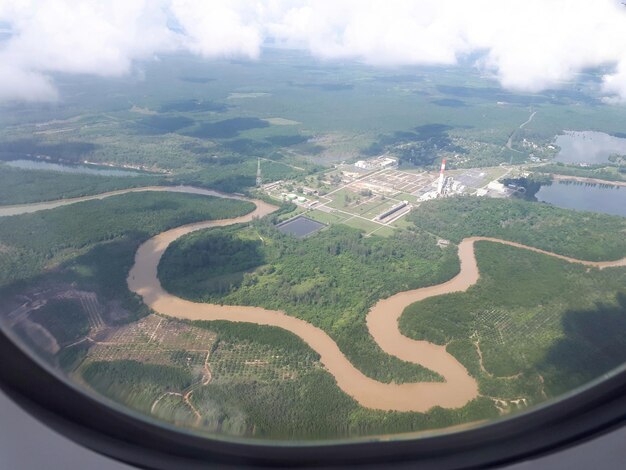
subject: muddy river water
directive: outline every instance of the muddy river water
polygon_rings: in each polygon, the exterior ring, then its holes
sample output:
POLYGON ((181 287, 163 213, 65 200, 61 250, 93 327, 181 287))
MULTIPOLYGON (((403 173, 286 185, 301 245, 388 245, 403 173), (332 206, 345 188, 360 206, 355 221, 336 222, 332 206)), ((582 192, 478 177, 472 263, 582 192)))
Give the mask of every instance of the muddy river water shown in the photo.
MULTIPOLYGON (((163 290, 157 275, 159 261, 169 245, 181 236, 197 230, 246 222, 270 214, 278 208, 263 201, 251 200, 257 206, 254 211, 241 217, 190 224, 162 232, 142 244, 137 251, 134 264, 127 279, 129 289, 138 294, 149 307, 160 314, 187 320, 222 320, 280 327, 297 335, 320 355, 320 361, 329 373, 333 375, 339 387, 363 406, 371 409, 424 412, 435 406, 450 408, 460 408, 479 395, 477 382, 458 361, 441 346, 425 341, 417 341, 401 335, 397 322, 406 306, 430 297, 464 291, 476 283, 480 276, 474 252, 474 242, 482 240, 506 244, 601 269, 613 266, 626 266, 626 258, 612 262, 590 262, 577 260, 504 240, 479 237, 463 239, 458 248, 461 265, 459 274, 447 282, 437 285, 399 293, 376 303, 367 314, 367 326, 372 337, 385 352, 406 361, 419 364, 438 373, 444 378, 444 382, 425 382, 400 384, 379 382, 366 376, 353 366, 327 333, 305 321, 288 315, 284 312, 249 306, 227 306, 194 302, 180 298, 163 290)), ((13 213, 33 212, 30 208, 38 207, 39 210, 75 202, 142 190, 138 188, 79 199, 21 206, 14 206, 13 213), (17 207, 21 208, 22 212, 16 212, 17 207)), ((189 187, 150 187, 143 190, 185 192, 240 199, 245 198, 189 187)))

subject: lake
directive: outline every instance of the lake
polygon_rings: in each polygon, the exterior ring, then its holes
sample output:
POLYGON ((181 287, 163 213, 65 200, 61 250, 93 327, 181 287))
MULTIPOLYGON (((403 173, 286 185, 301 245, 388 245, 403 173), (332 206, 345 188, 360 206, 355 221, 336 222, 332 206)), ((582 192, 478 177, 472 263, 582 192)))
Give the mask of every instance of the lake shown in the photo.
POLYGON ((583 183, 567 182, 556 182, 551 185, 543 186, 535 196, 540 201, 549 203, 559 207, 565 208, 604 213, 626 217, 626 187, 612 186, 610 187, 583 183))
POLYGON ((83 165, 71 165, 33 160, 19 159, 10 161, 4 162, 7 166, 29 170, 40 170, 55 171, 67 173, 89 174, 103 176, 115 176, 126 177, 139 176, 145 174, 139 172, 130 170, 112 169, 83 165))
POLYGON ((626 155, 626 139, 615 137, 605 133, 592 131, 565 131, 565 133, 556 137, 555 143, 561 149, 555 160, 559 162, 574 164, 581 163, 596 164, 609 162, 608 157, 614 154, 626 155))

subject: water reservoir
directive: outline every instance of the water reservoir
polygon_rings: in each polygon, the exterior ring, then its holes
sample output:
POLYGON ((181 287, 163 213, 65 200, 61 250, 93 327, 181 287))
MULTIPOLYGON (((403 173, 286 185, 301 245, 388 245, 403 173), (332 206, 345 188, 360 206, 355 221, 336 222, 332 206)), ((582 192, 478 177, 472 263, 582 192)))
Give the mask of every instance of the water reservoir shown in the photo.
POLYGON ((299 216, 277 225, 277 227, 281 232, 293 235, 299 238, 303 238, 317 232, 327 225, 303 216, 299 216))

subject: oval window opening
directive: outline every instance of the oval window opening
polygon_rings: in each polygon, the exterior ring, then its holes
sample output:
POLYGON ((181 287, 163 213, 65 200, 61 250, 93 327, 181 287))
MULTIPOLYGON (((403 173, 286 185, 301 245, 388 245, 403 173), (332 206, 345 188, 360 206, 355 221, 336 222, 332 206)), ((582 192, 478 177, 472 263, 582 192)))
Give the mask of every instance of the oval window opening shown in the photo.
MULTIPOLYGON (((281 463, 315 462, 314 447, 329 446, 328 457, 345 463, 343 451, 358 449, 360 458, 409 458, 412 452, 452 450, 477 465, 462 443, 518 442, 531 432, 559 433, 561 445, 618 422, 626 349, 626 96, 623 5, 606 0, 595 5, 543 5, 489 6, 489 11, 459 2, 261 2, 256 7, 238 2, 167 2, 132 6, 86 2, 72 9, 62 1, 0 8, 0 82, 0 324, 3 346, 16 363, 2 365, 3 388, 27 407, 44 399, 38 386, 50 391, 50 414, 83 426, 78 410, 104 416, 93 432, 161 452, 156 441, 189 457, 192 447, 215 453, 212 442, 230 446, 219 459, 261 448, 274 448, 281 463), (18 368, 33 375, 19 380, 18 368)), ((506 455, 507 443, 491 454, 498 462, 559 444, 553 435, 541 446, 529 443, 506 455)))

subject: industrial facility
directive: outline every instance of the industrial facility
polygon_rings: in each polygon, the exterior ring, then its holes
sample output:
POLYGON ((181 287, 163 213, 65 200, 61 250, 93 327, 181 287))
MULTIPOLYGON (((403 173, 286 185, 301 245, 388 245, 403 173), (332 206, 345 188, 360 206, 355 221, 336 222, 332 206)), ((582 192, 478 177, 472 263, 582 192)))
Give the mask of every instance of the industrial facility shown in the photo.
POLYGON ((283 180, 261 186, 264 192, 276 198, 296 204, 301 214, 323 223, 342 223, 363 230, 368 234, 391 234, 397 226, 397 222, 422 202, 433 199, 449 197, 462 194, 495 197, 507 197, 509 190, 496 180, 508 171, 502 168, 447 170, 447 160, 443 160, 437 173, 421 170, 405 170, 397 168, 398 161, 386 155, 352 163, 341 163, 328 170, 297 181, 283 180))
POLYGON ((408 208, 407 213, 409 209, 410 211, 409 202, 405 200, 397 204, 386 210, 377 216, 375 220, 381 221, 395 214, 396 214, 396 219, 400 214, 397 213, 405 208, 408 208))
POLYGON ((379 170, 387 168, 394 168, 398 166, 398 160, 394 158, 383 155, 373 159, 367 160, 361 160, 357 161, 354 165, 355 168, 369 171, 374 170, 379 170))

